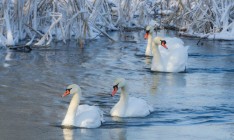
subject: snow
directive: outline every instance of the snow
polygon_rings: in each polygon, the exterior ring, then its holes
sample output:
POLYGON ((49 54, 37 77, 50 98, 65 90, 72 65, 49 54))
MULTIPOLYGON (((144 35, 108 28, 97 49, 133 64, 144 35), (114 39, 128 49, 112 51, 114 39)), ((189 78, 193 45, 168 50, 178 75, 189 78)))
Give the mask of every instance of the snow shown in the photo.
POLYGON ((208 38, 211 39, 227 40, 234 40, 234 34, 227 32, 219 32, 221 33, 216 33, 213 35, 209 35, 208 38))
POLYGON ((14 0, 9 1, 5 0, 5 1, 0 2, 0 8, 2 11, 0 22, 0 46, 5 46, 17 44, 20 40, 29 39, 28 44, 39 45, 47 45, 54 40, 62 40, 65 42, 73 37, 78 40, 90 39, 95 38, 101 34, 114 41, 106 32, 110 30, 121 30, 125 27, 129 28, 144 28, 148 25, 153 25, 158 26, 164 23, 167 25, 172 25, 179 29, 183 28, 185 32, 181 34, 192 36, 201 37, 207 36, 208 39, 213 39, 234 40, 234 1, 228 0, 207 1, 201 0, 190 0, 189 2, 185 0, 180 1, 174 0, 169 0, 165 1, 159 0, 106 0, 79 0, 77 4, 77 0, 61 1, 55 0, 51 1, 29 0, 20 1, 14 0), (162 13, 163 18, 160 17, 162 13))

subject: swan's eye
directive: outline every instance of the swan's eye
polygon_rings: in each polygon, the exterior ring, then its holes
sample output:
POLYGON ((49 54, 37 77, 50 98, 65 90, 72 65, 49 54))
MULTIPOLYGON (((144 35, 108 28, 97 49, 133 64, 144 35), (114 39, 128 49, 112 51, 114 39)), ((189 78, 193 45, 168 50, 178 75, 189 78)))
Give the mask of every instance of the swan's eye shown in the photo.
POLYGON ((69 91, 69 93, 72 88, 69 89, 66 89, 66 91, 69 91))
POLYGON ((160 40, 161 42, 161 44, 166 44, 166 41, 164 40, 160 40))
POLYGON ((113 89, 118 89, 118 84, 114 86, 113 85, 113 89))

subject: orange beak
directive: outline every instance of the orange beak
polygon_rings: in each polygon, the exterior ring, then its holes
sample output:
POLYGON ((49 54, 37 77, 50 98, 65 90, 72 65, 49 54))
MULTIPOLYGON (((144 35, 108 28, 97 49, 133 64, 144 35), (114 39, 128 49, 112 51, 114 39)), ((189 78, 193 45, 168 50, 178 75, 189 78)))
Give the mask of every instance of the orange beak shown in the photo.
POLYGON ((117 93, 118 89, 119 88, 115 86, 114 88, 113 86, 113 90, 111 95, 112 97, 117 93))
POLYGON ((161 44, 165 49, 169 49, 168 48, 166 45, 166 41, 165 40, 161 40, 161 44))
POLYGON ((149 33, 145 33, 144 38, 144 39, 148 39, 149 33))
POLYGON ((64 97, 70 94, 70 90, 66 90, 62 96, 63 97, 64 97))
POLYGON ((162 44, 162 46, 166 49, 168 49, 166 45, 167 44, 162 44))

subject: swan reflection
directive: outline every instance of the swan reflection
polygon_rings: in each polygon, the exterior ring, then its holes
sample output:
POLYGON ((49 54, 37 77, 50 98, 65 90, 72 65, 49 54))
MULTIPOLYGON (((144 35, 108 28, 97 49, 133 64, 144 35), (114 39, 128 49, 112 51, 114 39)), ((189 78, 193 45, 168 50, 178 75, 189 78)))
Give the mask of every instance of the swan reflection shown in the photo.
POLYGON ((73 140, 73 129, 63 129, 63 132, 64 140, 73 140))
POLYGON ((186 86, 186 80, 184 76, 186 76, 182 73, 158 73, 153 75, 152 80, 153 81, 151 87, 150 93, 153 94, 160 93, 173 92, 170 90, 172 90, 175 88, 173 87, 178 88, 186 86), (170 89, 168 88, 169 86, 170 88, 170 89))

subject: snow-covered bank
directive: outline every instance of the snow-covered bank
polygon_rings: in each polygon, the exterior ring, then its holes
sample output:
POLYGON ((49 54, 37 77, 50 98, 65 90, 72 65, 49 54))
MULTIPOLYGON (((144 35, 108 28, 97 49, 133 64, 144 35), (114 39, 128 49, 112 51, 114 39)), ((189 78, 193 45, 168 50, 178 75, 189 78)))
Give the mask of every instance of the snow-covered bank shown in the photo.
POLYGON ((229 41, 234 40, 234 36, 231 34, 227 32, 223 32, 212 34, 205 34, 191 33, 179 32, 179 35, 187 37, 198 38, 202 38, 212 40, 224 40, 229 41))
POLYGON ((154 26, 170 25, 169 26, 184 30, 183 35, 196 36, 200 37, 207 36, 208 38, 215 39, 234 40, 234 0, 217 0, 213 1, 195 0, 169 0, 165 1, 159 0, 106 0, 26 0, 17 1, 19 0, 4 0, 0 2, 0 45, 3 46, 14 45, 23 40, 28 40, 27 45, 48 45, 53 40, 61 40, 66 43, 67 40, 74 38, 82 44, 84 40, 96 38, 101 34, 113 41, 115 40, 108 35, 107 31, 114 30, 118 30, 122 31, 126 29, 143 29, 149 24, 151 20, 155 20, 158 24, 154 26))
POLYGON ((48 45, 53 40, 62 40, 66 43, 67 40, 76 38, 81 44, 85 40, 95 38, 101 34, 107 37, 111 40, 114 41, 106 32, 110 30, 121 30, 127 27, 145 27, 148 23, 146 22, 148 17, 147 12, 144 7, 146 6, 146 1, 132 0, 49 0, 51 1, 43 0, 12 0, 10 1, 4 0, 0 2, 0 8, 1 10, 0 17, 2 17, 0 21, 0 41, 2 45, 15 45, 20 41, 25 39, 29 40, 27 45, 48 45))
POLYGON ((181 0, 177 1, 170 0, 168 5, 174 5, 172 6, 168 6, 166 9, 174 11, 173 13, 168 16, 164 17, 162 22, 176 27, 180 30, 182 29, 185 31, 180 33, 182 35, 198 37, 199 37, 203 38, 204 36, 209 39, 234 40, 234 1, 232 0, 216 0, 211 1, 195 0, 185 1, 181 0))

